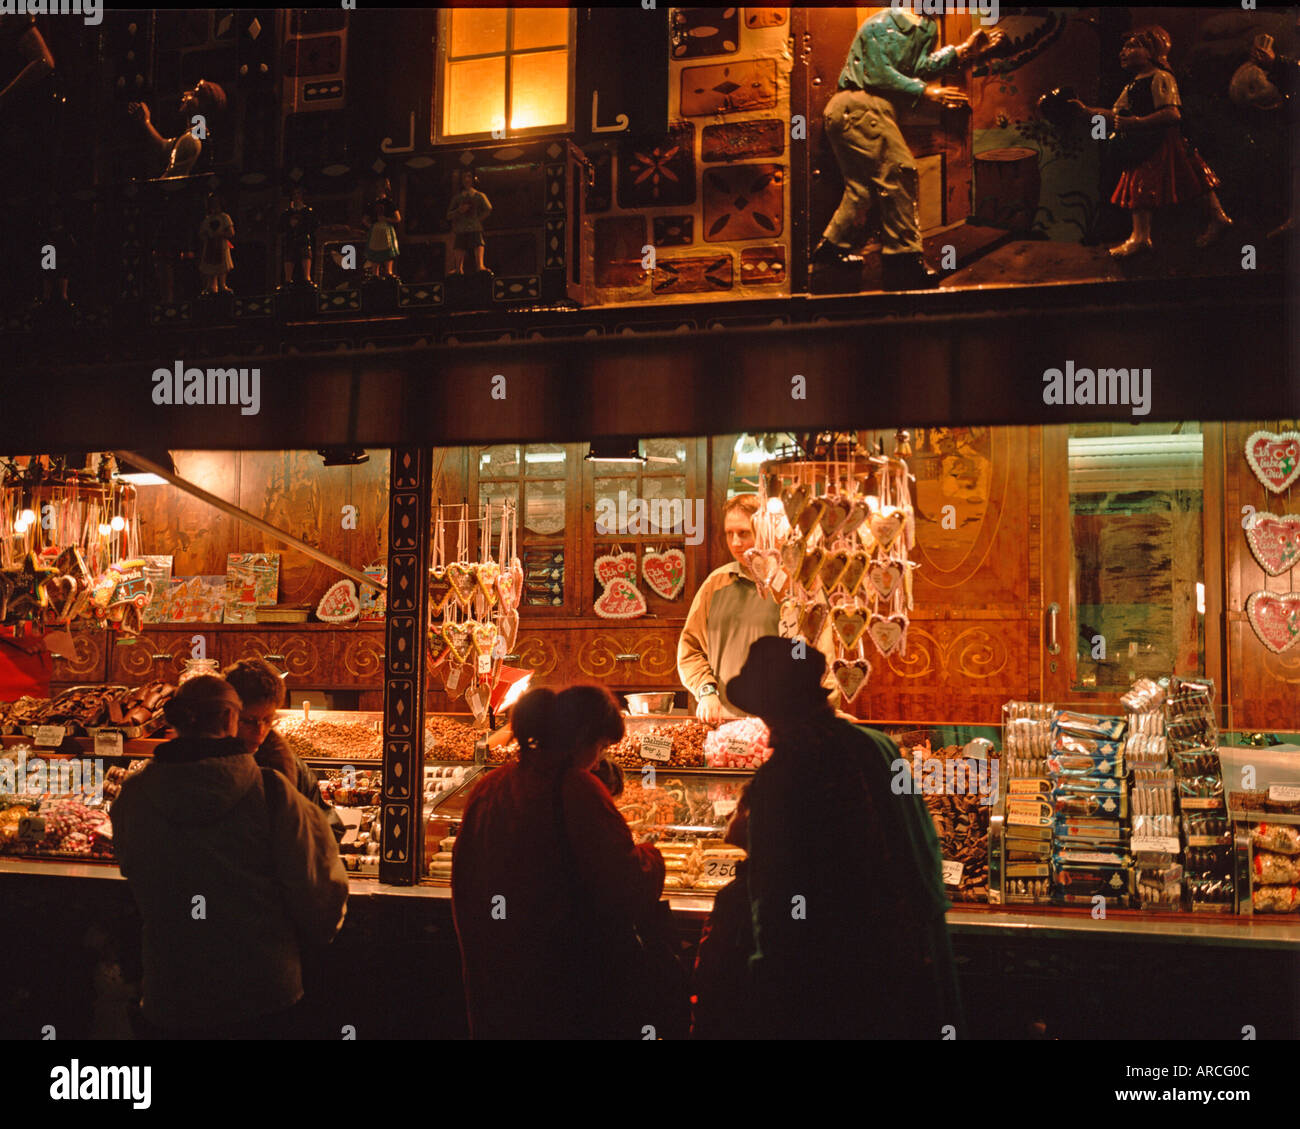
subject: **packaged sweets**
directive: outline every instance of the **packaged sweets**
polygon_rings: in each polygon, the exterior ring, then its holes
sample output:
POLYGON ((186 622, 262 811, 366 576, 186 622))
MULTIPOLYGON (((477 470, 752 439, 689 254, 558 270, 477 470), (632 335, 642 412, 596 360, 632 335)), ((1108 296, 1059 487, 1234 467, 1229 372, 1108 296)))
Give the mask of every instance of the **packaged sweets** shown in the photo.
POLYGON ((1053 720, 1055 731, 1062 731, 1081 737, 1113 741, 1123 736, 1126 728, 1126 718, 1119 717, 1085 714, 1072 711, 1060 710, 1055 713, 1053 720))
POLYGON ((1288 855, 1300 855, 1300 828, 1281 824, 1273 824, 1261 822, 1251 829, 1251 842, 1255 848, 1288 855))
POLYGON ((1252 908, 1257 912, 1275 912, 1282 913, 1295 911, 1300 908, 1300 888, 1295 885, 1256 885, 1252 892, 1252 908))
POLYGON ((1300 883, 1300 856, 1290 856, 1264 851, 1257 851, 1254 855, 1253 863, 1254 877, 1257 884, 1266 885, 1300 883))

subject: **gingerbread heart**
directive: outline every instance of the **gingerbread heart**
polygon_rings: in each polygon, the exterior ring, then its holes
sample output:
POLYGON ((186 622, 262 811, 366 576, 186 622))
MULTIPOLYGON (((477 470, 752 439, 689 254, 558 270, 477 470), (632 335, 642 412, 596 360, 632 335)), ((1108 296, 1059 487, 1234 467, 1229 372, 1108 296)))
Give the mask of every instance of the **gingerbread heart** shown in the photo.
POLYGON ((676 599, 682 590, 685 579, 686 558, 683 549, 671 548, 661 552, 644 552, 642 559, 642 574, 651 590, 661 597, 668 600, 676 599))
POLYGON ((895 507, 891 506, 871 513, 867 523, 876 548, 881 554, 887 554, 897 540, 904 527, 905 516, 895 507))
POLYGON ((786 488, 781 495, 782 504, 788 520, 792 526, 796 524, 797 519, 806 507, 810 493, 809 488, 805 485, 798 485, 786 488))
POLYGON ((1257 478, 1272 492, 1281 493, 1300 477, 1300 433, 1292 431, 1277 433, 1261 430, 1250 434, 1245 445, 1245 456, 1257 478))
POLYGON ((513 608, 503 614, 498 625, 501 638, 504 643, 507 652, 512 652, 516 641, 519 624, 519 614, 513 608))
POLYGON ((774 549, 754 549, 746 550, 743 556, 744 562, 754 579, 761 592, 765 592, 781 567, 781 553, 774 549))
POLYGON ((819 522, 827 507, 825 500, 818 498, 810 500, 796 520, 795 525, 802 537, 806 537, 819 522))
POLYGON ((451 649, 443 635, 441 629, 431 629, 428 633, 428 655, 431 668, 437 667, 451 655, 451 649))
POLYGON ((830 610, 828 606, 819 602, 814 602, 806 605, 801 612, 799 623, 799 634, 812 645, 816 645, 822 634, 830 615, 830 610))
POLYGON ((819 545, 805 551, 797 578, 799 583, 809 592, 815 591, 820 582, 819 578, 821 565, 826 553, 819 545))
POLYGON ((866 613, 851 605, 842 605, 834 608, 831 613, 831 620, 834 631, 845 650, 851 650, 856 647, 867 627, 868 618, 866 613))
POLYGON ((430 567, 428 584, 429 592, 429 612, 431 618, 435 618, 441 614, 452 594, 452 585, 446 567, 441 565, 430 567))
POLYGON ((500 572, 496 580, 496 584, 498 603, 503 612, 509 612, 517 606, 513 580, 513 573, 509 568, 500 572))
POLYGON ((635 553, 625 552, 615 555, 608 554, 599 556, 594 561, 596 579, 601 585, 607 586, 615 579, 620 577, 635 585, 637 577, 637 562, 635 553))
POLYGON ((828 594, 841 579, 850 561, 850 554, 844 550, 836 550, 831 552, 825 553, 819 569, 819 578, 822 586, 828 594))
POLYGON ((496 605, 498 598, 498 589, 497 582, 501 574, 500 566, 494 560, 478 564, 476 572, 476 579, 478 586, 489 609, 496 605))
POLYGON ((806 550, 804 542, 800 540, 791 540, 784 545, 780 552, 780 559, 782 567, 791 578, 796 578, 801 570, 806 550))
POLYGON ((885 562, 872 562, 866 571, 866 579, 869 589, 882 600, 889 600, 902 582, 903 568, 899 563, 891 561, 885 562))
POLYGON ((868 633, 878 651, 886 657, 899 647, 903 640, 908 622, 907 617, 901 615, 883 616, 874 613, 869 621, 868 633))
POLYGON ((848 537, 857 531, 868 518, 869 514, 866 502, 859 500, 851 506, 844 522, 837 532, 837 536, 848 537))
POLYGON ((1260 591, 1249 595, 1246 604, 1247 616, 1256 634, 1269 649, 1280 654, 1300 642, 1300 592, 1274 593, 1260 591))
POLYGON ((851 597, 856 593, 866 571, 870 558, 867 553, 855 550, 849 554, 849 559, 845 569, 840 578, 840 585, 851 597))
POLYGON ((1300 560, 1300 515, 1292 514, 1278 516, 1271 513, 1260 513, 1254 515, 1246 534, 1252 554, 1269 576, 1278 576, 1294 567, 1300 560))
POLYGON ((495 624, 489 621, 475 623, 471 629, 471 642, 475 652, 481 656, 490 656, 498 636, 498 630, 495 624))
POLYGON ((323 596, 316 610, 317 618, 323 622, 342 623, 358 618, 361 610, 357 591, 354 582, 349 579, 343 579, 332 585, 323 596))
MULTIPOLYGON (((509 570, 514 593, 513 607, 518 607, 522 600, 525 587, 525 573, 519 557, 512 557, 509 570)), ((562 554, 558 556, 562 559, 562 554)))
POLYGON ((837 659, 832 664, 832 674, 843 695, 845 704, 851 702, 857 695, 868 679, 871 672, 871 665, 864 659, 849 660, 837 659))
POLYGON ((601 597, 594 602, 593 609, 598 616, 611 619, 627 619, 645 615, 647 608, 644 597, 635 584, 621 576, 617 576, 607 585, 601 597))
POLYGON ((472 601, 477 588, 476 577, 477 568, 473 563, 453 562, 447 566, 447 575, 451 585, 452 594, 457 601, 464 609, 468 610, 472 601))
POLYGON ((46 618, 56 621, 63 621, 70 618, 77 604, 79 594, 77 581, 72 576, 56 576, 43 581, 43 587, 47 601, 46 618))
POLYGON ((471 647, 472 620, 462 623, 448 623, 443 625, 441 634, 449 649, 451 660, 458 664, 463 664, 468 660, 471 647))
POLYGON ((821 516, 820 521, 824 538, 829 543, 834 537, 838 535, 848 518, 850 510, 848 500, 840 496, 834 496, 824 499, 825 507, 821 516))

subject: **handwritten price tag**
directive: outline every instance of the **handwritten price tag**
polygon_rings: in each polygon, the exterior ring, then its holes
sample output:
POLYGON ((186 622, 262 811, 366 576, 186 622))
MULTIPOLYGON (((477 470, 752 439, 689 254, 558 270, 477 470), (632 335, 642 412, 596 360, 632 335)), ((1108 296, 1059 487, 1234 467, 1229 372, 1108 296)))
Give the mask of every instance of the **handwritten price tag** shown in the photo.
POLYGON ((641 756, 647 760, 662 762, 666 762, 671 759, 673 744, 672 737, 645 735, 640 738, 640 746, 641 756))
POLYGON ((1177 854, 1181 851, 1180 841, 1177 836, 1148 836, 1144 837, 1132 837, 1130 843, 1130 850, 1135 853, 1142 851, 1177 854))
POLYGON ((60 746, 66 737, 66 726, 41 725, 36 727, 34 742, 37 747, 45 747, 56 748, 60 746))
POLYGON ((738 860, 734 858, 720 858, 706 857, 704 861, 703 878, 724 881, 730 881, 736 877, 736 865, 738 860))
POLYGON ((942 876, 943 883, 948 886, 956 886, 960 885, 964 867, 963 862, 944 859, 941 864, 942 876))
POLYGON ((1300 787, 1292 785, 1285 785, 1275 784, 1270 786, 1268 796, 1270 802, 1291 802, 1300 801, 1300 787))
POLYGON ((734 812, 739 802, 735 799, 723 799, 713 801, 713 807, 715 818, 729 818, 734 812))
POLYGON ((121 731, 110 731, 102 730, 95 733, 94 746, 95 756, 121 756, 123 752, 123 737, 121 731))
POLYGON ((740 738, 730 737, 725 740, 724 747, 726 752, 731 758, 742 757, 748 755, 751 749, 751 745, 749 741, 740 738))

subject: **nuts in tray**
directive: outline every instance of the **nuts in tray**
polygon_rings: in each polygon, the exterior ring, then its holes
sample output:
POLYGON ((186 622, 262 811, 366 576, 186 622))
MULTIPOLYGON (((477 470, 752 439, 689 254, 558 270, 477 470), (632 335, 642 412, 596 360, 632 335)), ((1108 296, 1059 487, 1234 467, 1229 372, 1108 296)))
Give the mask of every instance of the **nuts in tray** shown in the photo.
POLYGON ((357 721, 308 720, 296 716, 277 719, 275 726, 294 753, 301 757, 315 757, 346 760, 379 760, 382 752, 382 738, 370 722, 357 721))
POLYGON ((647 761, 641 756, 641 737, 646 736, 672 738, 672 748, 670 764, 679 767, 701 767, 705 766, 704 745, 705 739, 714 729, 710 724, 696 719, 685 719, 679 722, 666 722, 645 726, 629 727, 623 739, 607 751, 607 758, 625 768, 638 768, 647 761))
POLYGON ((472 762, 474 758, 474 747, 478 732, 469 724, 446 715, 427 715, 425 719, 425 759, 472 762))

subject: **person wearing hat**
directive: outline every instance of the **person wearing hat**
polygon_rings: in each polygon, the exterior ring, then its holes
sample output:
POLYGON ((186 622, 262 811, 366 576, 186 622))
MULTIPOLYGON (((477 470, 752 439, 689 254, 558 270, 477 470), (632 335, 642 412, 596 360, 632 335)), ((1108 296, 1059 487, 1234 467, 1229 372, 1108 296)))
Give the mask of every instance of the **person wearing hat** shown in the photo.
POLYGON ((335 841, 323 817, 279 771, 260 768, 236 736, 241 701, 229 683, 212 675, 189 679, 164 708, 179 736, 158 746, 148 767, 124 783, 110 810, 115 856, 143 917, 143 1031, 152 1038, 275 1038, 295 1035, 302 992, 302 947, 332 941, 344 918, 348 886, 335 841))
POLYGON ((749 788, 748 890, 754 926, 754 952, 748 966, 763 1036, 774 1038, 939 1038, 944 1023, 962 1028, 955 972, 944 914, 950 905, 943 889, 937 836, 920 795, 893 791, 892 782, 901 754, 890 738, 837 717, 822 692, 825 657, 798 641, 766 637, 754 643, 740 673, 727 685, 728 698, 768 724, 773 755, 757 772, 749 788))

